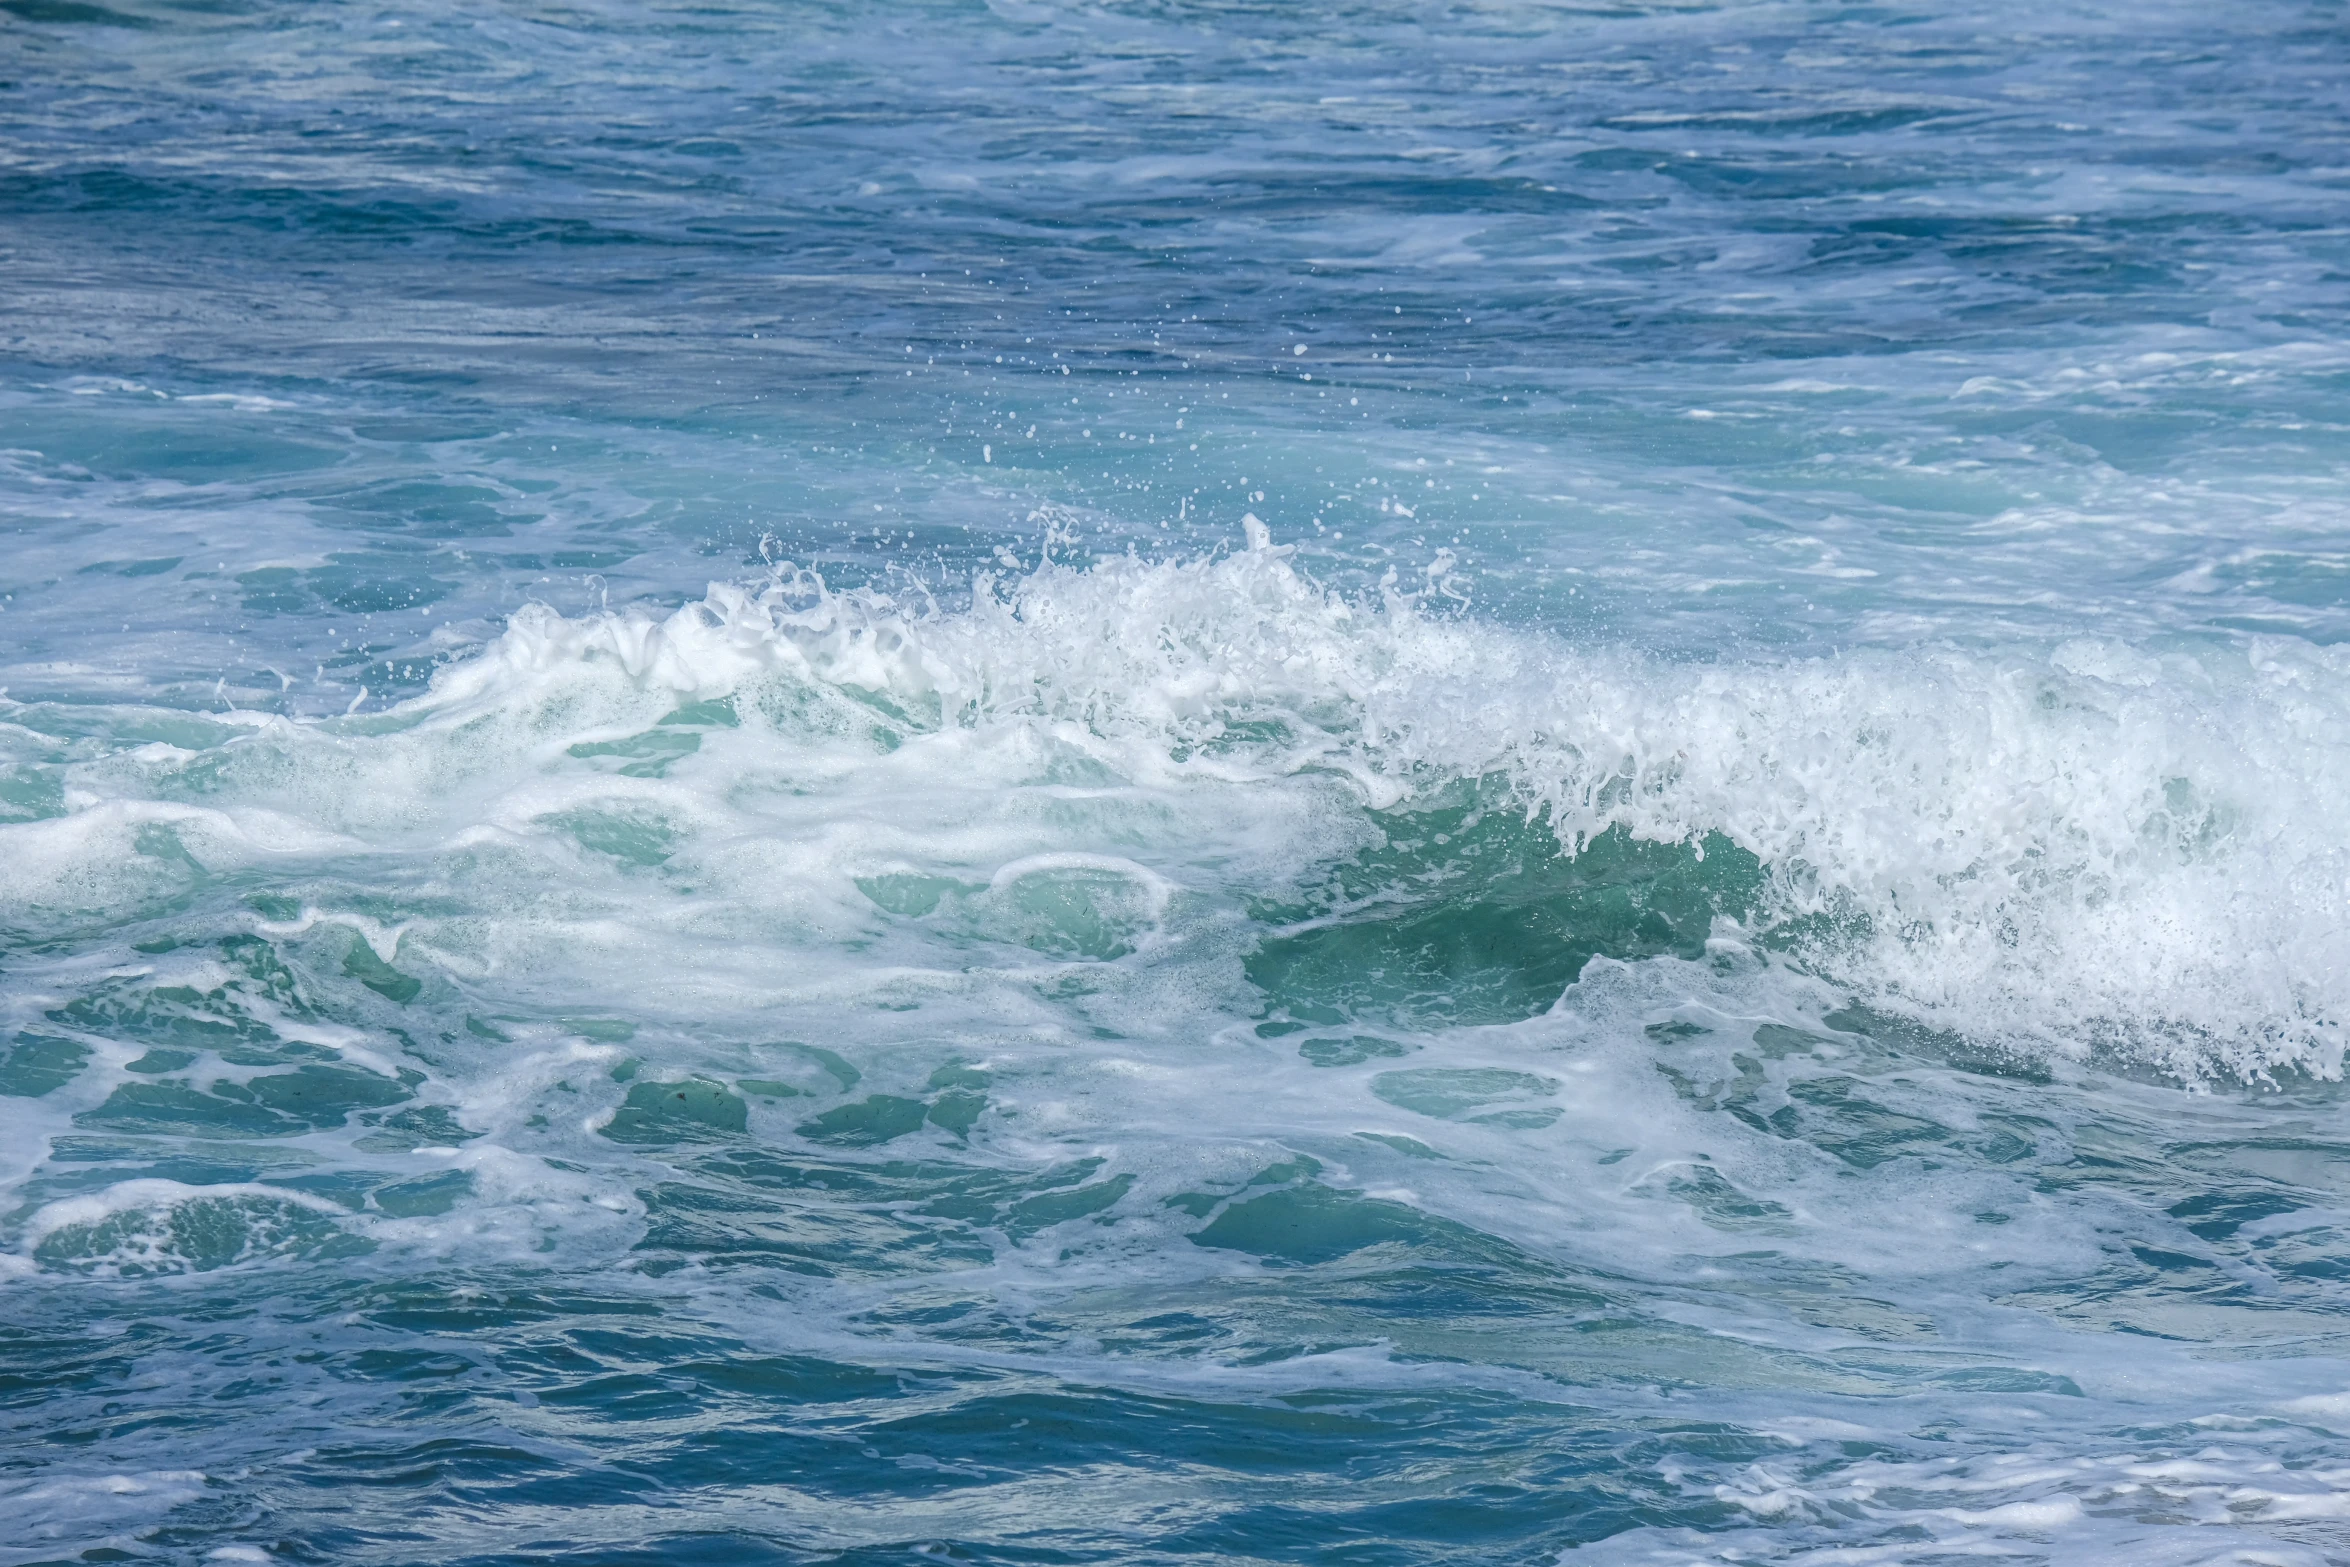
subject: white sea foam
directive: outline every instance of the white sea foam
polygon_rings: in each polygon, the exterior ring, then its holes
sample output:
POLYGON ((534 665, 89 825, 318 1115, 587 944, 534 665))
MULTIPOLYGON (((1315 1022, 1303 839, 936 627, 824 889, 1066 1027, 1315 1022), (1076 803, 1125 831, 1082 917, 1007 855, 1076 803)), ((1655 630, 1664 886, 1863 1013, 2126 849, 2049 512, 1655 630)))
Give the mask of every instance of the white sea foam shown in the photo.
MULTIPOLYGON (((584 814, 722 882, 762 878, 769 910, 811 936, 840 922, 826 893, 863 865, 968 854, 980 885, 1012 875, 1021 855, 1103 851, 1118 835, 1075 828, 971 840, 976 802, 1014 777, 1081 784, 1056 807, 1083 814, 1123 787, 1191 801, 1194 854, 1284 859, 1267 837, 1320 820, 1290 856, 1334 852, 1372 828, 1333 828, 1306 796, 1338 779, 1360 808, 1406 807, 1466 780, 1497 780, 1573 849, 1612 829, 1696 848, 1726 840, 1767 868, 1761 899, 1729 934, 1801 964, 1875 1006, 1960 1031, 2062 1053, 2110 1046, 2185 1073, 2339 1072, 2350 999, 2350 850, 2334 826, 2350 806, 2350 725, 2341 655, 2302 643, 2154 650, 2078 640, 2036 653, 1942 650, 1690 665, 1597 651, 1440 612, 1436 581, 1354 599, 1325 589, 1261 541, 1238 555, 1160 563, 1125 557, 980 583, 966 610, 830 589, 803 572, 755 586, 723 585, 665 618, 635 610, 568 618, 533 606, 479 655, 440 672, 429 693, 378 719, 250 726, 213 753, 125 754, 81 769, 74 783, 98 802, 62 819, 0 828, 19 898, 109 901, 164 874, 139 828, 166 824, 195 859, 429 844, 489 854, 584 814), (741 720, 663 776, 623 777, 575 759, 639 742, 680 704, 733 697, 741 720)), ((1147 922, 1170 895, 1136 864, 1123 877, 1147 922)), ((381 954, 402 939, 390 926, 340 914, 381 954)), ((429 946, 463 966, 447 930, 429 946)))
POLYGON ((51 1201, 35 1211, 22 1228, 24 1253, 42 1262, 106 1276, 135 1277, 215 1269, 284 1253, 331 1231, 344 1212, 328 1201, 297 1191, 246 1182, 199 1186, 151 1176, 118 1182, 101 1190, 51 1201))
POLYGON ((274 811, 204 807, 186 803, 120 798, 89 800, 70 815, 0 827, 0 905, 27 909, 117 906, 182 885, 187 870, 199 864, 214 870, 357 845, 274 811))
POLYGON ((1498 775, 1572 847, 1615 827, 1641 838, 1699 843, 1718 833, 1769 867, 1763 921, 1787 951, 1878 1005, 1946 1025, 2073 1052, 2106 1042, 2185 1070, 2339 1072, 2350 977, 2338 943, 2350 901, 2350 851, 2331 827, 2350 804, 2350 721, 2337 654, 2294 642, 2186 652, 2076 641, 2038 655, 1939 651, 1697 666, 1642 660, 1436 614, 1394 587, 1368 603, 1325 591, 1270 548, 1204 561, 1151 563, 1125 558, 981 585, 971 609, 950 615, 789 575, 760 591, 724 586, 663 620, 636 612, 570 619, 528 610, 484 656, 446 672, 401 718, 436 733, 497 721, 563 740, 591 685, 603 715, 641 722, 656 706, 730 693, 768 699, 803 743, 884 721, 952 769, 969 759, 955 735, 1011 729, 1074 732, 1128 778, 1214 777, 1240 788, 1335 771, 1373 808, 1405 804, 1458 780, 1498 775))

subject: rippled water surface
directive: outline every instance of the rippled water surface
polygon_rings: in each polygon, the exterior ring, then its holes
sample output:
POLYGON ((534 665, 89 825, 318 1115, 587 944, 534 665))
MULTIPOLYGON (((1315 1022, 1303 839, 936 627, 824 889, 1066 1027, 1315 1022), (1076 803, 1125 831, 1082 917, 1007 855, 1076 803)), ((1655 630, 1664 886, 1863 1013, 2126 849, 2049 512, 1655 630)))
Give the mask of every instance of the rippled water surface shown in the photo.
POLYGON ((0 0, 0 1563, 1043 1563, 2350 1562, 2350 837, 2350 22, 2336 5, 1782 4, 475 6, 0 0))

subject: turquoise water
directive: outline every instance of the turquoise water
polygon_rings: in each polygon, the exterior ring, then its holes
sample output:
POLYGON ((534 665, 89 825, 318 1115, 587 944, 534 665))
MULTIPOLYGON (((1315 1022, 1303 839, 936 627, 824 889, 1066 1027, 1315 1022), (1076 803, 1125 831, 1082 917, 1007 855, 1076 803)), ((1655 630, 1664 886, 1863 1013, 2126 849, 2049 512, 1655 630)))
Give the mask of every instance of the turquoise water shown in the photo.
POLYGON ((0 1534, 0 1563, 1482 1563, 2350 1562, 2350 938, 2350 172, 2350 34, 2339 6, 1986 4, 377 6, 0 0, 0 1534))

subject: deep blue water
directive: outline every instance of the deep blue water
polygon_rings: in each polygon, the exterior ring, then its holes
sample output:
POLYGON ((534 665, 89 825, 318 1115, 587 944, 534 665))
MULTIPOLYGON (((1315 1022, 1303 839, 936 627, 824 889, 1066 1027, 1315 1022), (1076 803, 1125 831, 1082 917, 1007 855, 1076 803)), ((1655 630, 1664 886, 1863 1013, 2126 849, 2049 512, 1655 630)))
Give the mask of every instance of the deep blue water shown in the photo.
POLYGON ((471 7, 0 0, 0 1563, 1041 1563, 2350 1562, 2350 651, 2350 12, 2337 4, 952 4, 471 7))

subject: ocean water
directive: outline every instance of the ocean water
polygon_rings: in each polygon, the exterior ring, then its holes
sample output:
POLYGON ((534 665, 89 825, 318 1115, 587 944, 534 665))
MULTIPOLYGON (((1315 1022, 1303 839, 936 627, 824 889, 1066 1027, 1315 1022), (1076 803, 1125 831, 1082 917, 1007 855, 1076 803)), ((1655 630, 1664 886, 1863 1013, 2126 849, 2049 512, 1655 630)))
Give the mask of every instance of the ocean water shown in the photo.
POLYGON ((2350 14, 2337 4, 1020 1, 835 5, 0 0, 0 1564, 1539 1563, 2350 1563, 2350 14))

